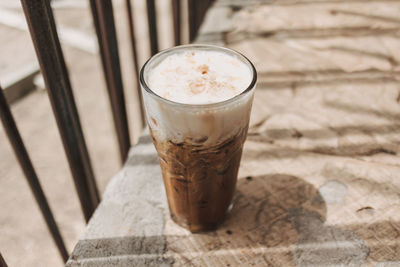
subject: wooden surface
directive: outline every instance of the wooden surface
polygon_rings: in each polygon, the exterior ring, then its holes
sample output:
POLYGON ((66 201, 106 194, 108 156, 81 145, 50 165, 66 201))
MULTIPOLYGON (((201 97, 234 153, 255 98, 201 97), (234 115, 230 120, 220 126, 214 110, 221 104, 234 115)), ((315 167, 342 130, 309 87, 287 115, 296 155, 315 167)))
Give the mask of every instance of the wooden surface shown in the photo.
POLYGON ((226 45, 243 53, 255 63, 259 77, 253 108, 250 128, 244 151, 233 209, 219 230, 205 234, 192 234, 174 224, 169 216, 156 154, 150 139, 146 132, 132 152, 125 166, 111 182, 82 239, 76 247, 67 266, 123 266, 127 265, 224 266, 400 266, 400 157, 400 86, 399 82, 400 36, 400 1, 218 1, 208 14, 196 42, 226 45))

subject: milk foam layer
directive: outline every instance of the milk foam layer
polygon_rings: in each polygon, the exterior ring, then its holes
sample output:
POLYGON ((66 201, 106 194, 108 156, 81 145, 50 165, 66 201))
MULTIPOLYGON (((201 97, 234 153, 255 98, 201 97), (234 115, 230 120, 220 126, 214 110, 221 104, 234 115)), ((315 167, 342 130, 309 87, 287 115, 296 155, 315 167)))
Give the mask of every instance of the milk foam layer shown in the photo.
POLYGON ((190 104, 205 104, 221 102, 229 99, 243 92, 249 85, 252 78, 252 74, 250 68, 237 58, 222 52, 213 51, 191 50, 170 55, 163 60, 148 73, 148 85, 156 94, 162 97, 175 102, 190 104))
POLYGON ((146 109, 147 122, 154 138, 159 142, 171 142, 175 143, 190 142, 200 140, 203 147, 213 146, 227 140, 247 128, 249 120, 254 88, 245 93, 239 94, 247 89, 255 75, 248 62, 245 58, 233 56, 234 53, 217 48, 210 50, 207 46, 206 49, 189 47, 179 48, 170 51, 166 57, 162 58, 155 57, 148 62, 143 71, 143 76, 148 87, 158 95, 174 102, 165 101, 156 96, 142 86, 143 98, 146 109), (192 81, 200 78, 206 74, 205 82, 207 86, 201 93, 195 94, 187 90, 186 86, 192 81), (202 73, 197 69, 203 65, 207 65, 207 74, 202 73), (232 99, 226 102, 202 106, 197 104, 221 102, 228 99, 232 99), (213 83, 229 85, 225 90, 222 86, 212 87, 213 83), (183 102, 190 105, 183 105, 176 102, 183 102), (192 62, 186 61, 190 58, 192 62))

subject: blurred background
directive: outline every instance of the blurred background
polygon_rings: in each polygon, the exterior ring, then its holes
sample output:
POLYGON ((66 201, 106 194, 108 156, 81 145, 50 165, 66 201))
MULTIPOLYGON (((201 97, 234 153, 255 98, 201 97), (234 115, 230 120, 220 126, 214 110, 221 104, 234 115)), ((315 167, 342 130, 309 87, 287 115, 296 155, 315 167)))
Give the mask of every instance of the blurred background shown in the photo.
MULTIPOLYGON (((16 122, 28 151, 63 237, 70 253, 84 231, 85 223, 54 117, 39 69, 31 38, 29 34, 20 1, 12 0, 0 0, 0 82, 4 90, 16 122)), ((90 10, 89 1, 75 0, 53 0, 52 5, 66 63, 68 67, 74 95, 99 190, 101 194, 109 180, 120 168, 119 152, 100 58, 98 54, 98 47, 90 10)), ((9 266, 62 266, 63 264, 41 214, 5 134, 3 127, 0 127, 0 251, 9 266)), ((116 27, 131 139, 136 143, 141 129, 141 125, 136 90, 136 83, 124 0, 113 0, 116 27)), ((140 67, 150 55, 146 11, 146 0, 132 0, 132 9, 135 22, 136 41, 140 67)), ((160 49, 173 46, 173 24, 170 0, 156 0, 158 34, 160 49)), ((183 43, 187 43, 187 17, 182 13, 183 32, 182 37, 183 43)), ((188 4, 183 0, 183 6, 188 4)))

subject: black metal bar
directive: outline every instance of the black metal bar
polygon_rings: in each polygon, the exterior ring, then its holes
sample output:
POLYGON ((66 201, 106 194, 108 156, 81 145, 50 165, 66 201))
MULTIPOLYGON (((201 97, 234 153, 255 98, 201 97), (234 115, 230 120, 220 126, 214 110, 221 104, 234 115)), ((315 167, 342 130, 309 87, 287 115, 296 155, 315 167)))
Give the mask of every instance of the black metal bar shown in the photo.
POLYGON ((174 38, 175 44, 176 46, 181 44, 181 0, 172 0, 173 21, 174 31, 174 38))
POLYGON ((128 21, 129 30, 129 34, 131 42, 131 46, 134 66, 136 78, 136 86, 139 99, 140 109, 141 113, 142 127, 146 126, 145 125, 144 109, 142 95, 139 80, 139 75, 138 56, 136 46, 135 35, 134 22, 132 13, 132 9, 131 0, 126 0, 126 6, 128 21))
POLYGON ((7 265, 4 259, 1 254, 0 252, 0 267, 7 267, 7 265))
POLYGON ((153 0, 147 0, 147 10, 148 24, 150 41, 151 55, 155 54, 159 51, 158 44, 157 30, 156 15, 155 1, 153 0))
POLYGON ((188 12, 189 18, 188 16, 189 24, 189 38, 190 42, 193 42, 196 36, 202 22, 208 9, 214 1, 215 0, 204 0, 200 1, 192 0, 188 0, 188 12))
POLYGON ((189 41, 192 42, 195 38, 197 30, 197 10, 196 1, 194 0, 188 0, 188 15, 189 33, 189 41))
POLYGON ((113 8, 111 0, 90 0, 91 10, 99 45, 102 62, 103 70, 105 77, 114 121, 114 125, 116 130, 120 152, 120 157, 122 164, 126 159, 130 146, 129 128, 128 126, 127 117, 121 72, 118 51, 118 46, 113 13, 113 8))
POLYGON ((68 259, 68 253, 58 227, 49 206, 33 166, 18 130, 1 87, 0 88, 0 117, 9 140, 13 148, 15 154, 29 184, 31 190, 46 222, 48 228, 64 262, 68 259))
POLYGON ((44 79, 52 107, 57 123, 72 174, 86 221, 88 221, 98 204, 100 200, 82 130, 70 83, 67 70, 56 30, 53 14, 48 0, 21 0, 25 15, 44 79))
MULTIPOLYGON (((93 22, 95 27, 96 34, 98 41, 101 59, 103 68, 103 72, 106 73, 107 71, 103 62, 105 62, 105 58, 103 44, 101 36, 101 31, 99 23, 97 7, 94 0, 89 0, 90 4, 93 22)), ((105 79, 105 81, 108 89, 109 86, 109 80, 106 76, 105 79)))

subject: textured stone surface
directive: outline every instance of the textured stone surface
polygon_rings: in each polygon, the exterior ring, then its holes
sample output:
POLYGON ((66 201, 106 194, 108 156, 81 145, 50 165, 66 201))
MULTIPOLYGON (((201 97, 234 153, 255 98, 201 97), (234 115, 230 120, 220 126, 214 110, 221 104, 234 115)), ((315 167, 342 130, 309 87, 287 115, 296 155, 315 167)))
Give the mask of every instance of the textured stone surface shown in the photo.
POLYGON ((152 183, 161 179, 150 139, 144 136, 140 145, 133 149, 130 160, 119 176, 115 177, 107 190, 109 198, 104 200, 88 227, 86 235, 98 238, 89 247, 85 238, 77 245, 70 264, 93 261, 93 257, 81 257, 80 250, 87 249, 86 255, 97 255, 93 248, 105 238, 135 238, 128 247, 121 242, 100 251, 114 254, 105 258, 109 261, 153 256, 175 266, 394 266, 400 261, 400 181, 398 177, 400 170, 400 112, 399 99, 400 22, 396 17, 400 9, 400 3, 396 1, 369 1, 361 3, 357 1, 252 1, 243 6, 243 1, 224 1, 220 0, 208 15, 197 42, 222 43, 243 53, 253 61, 258 71, 259 80, 254 102, 249 133, 245 145, 233 209, 218 231, 201 234, 192 234, 174 224, 170 218, 164 201, 161 186, 152 183), (124 188, 126 195, 139 194, 135 187, 157 189, 156 193, 145 193, 143 202, 154 206, 141 208, 142 202, 129 202, 132 207, 123 209, 127 202, 116 196, 118 188, 124 188), (118 221, 103 229, 102 225, 108 215, 108 206, 111 199, 115 199, 114 218, 128 222, 130 217, 140 225, 143 233, 138 235, 135 222, 126 226, 118 221), (156 242, 135 249, 136 243, 156 236, 156 242), (141 215, 144 208, 150 211, 140 218, 130 212, 136 210, 141 215), (156 206, 162 210, 163 220, 156 218, 156 206), (156 229, 140 222, 153 219, 156 229), (135 160, 142 165, 129 164, 135 160))

